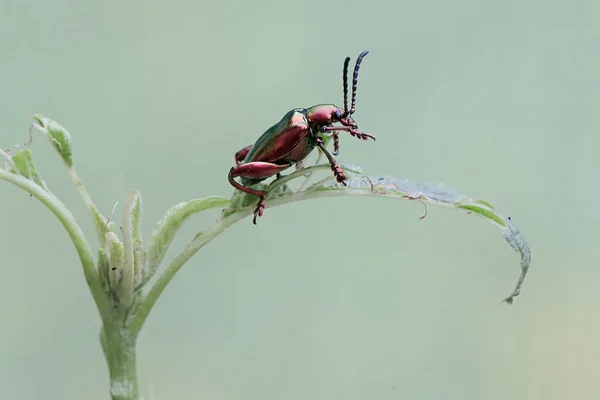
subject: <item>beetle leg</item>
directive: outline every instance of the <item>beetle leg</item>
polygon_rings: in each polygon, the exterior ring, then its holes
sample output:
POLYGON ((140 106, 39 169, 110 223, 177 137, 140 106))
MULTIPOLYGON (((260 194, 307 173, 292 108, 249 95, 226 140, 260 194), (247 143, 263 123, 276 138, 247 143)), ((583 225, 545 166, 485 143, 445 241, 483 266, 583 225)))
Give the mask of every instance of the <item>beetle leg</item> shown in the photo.
POLYGON ((333 155, 335 156, 339 155, 339 135, 336 129, 333 129, 337 127, 325 126, 320 127, 320 132, 325 133, 331 133, 333 138, 334 144, 334 148, 333 155))
POLYGON ((331 154, 328 152, 323 143, 323 138, 317 137, 316 141, 316 145, 320 148, 327 158, 331 165, 331 168, 334 173, 337 182, 344 184, 346 187, 346 177, 343 171, 331 154))
POLYGON ((242 164, 243 160, 245 159, 247 155, 250 151, 252 149, 253 145, 249 145, 238 151, 235 155, 235 159, 236 163, 238 166, 242 164))
POLYGON ((333 155, 337 156, 338 154, 339 156, 339 136, 337 132, 334 132, 333 134, 334 146, 334 150, 333 155))
POLYGON ((324 127, 323 129, 328 132, 343 131, 349 132, 351 135, 363 140, 367 140, 370 138, 374 140, 376 138, 369 134, 359 131, 358 130, 358 129, 346 126, 335 126, 333 127, 324 127))
POLYGON ((265 191, 254 189, 243 185, 234 180, 235 177, 255 178, 267 178, 278 173, 283 170, 290 168, 291 164, 280 165, 266 162, 249 162, 251 163, 242 164, 231 168, 228 177, 230 184, 242 192, 254 195, 259 197, 259 201, 254 212, 253 222, 256 226, 256 219, 264 214, 262 213, 266 207, 264 200, 266 195, 265 191))

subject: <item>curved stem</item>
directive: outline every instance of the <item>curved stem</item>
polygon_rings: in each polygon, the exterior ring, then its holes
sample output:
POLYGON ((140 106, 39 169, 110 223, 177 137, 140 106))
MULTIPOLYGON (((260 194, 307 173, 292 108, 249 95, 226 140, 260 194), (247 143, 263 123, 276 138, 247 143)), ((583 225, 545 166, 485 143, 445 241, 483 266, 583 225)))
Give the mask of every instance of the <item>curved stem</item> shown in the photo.
MULTIPOLYGON (((185 248, 168 266, 144 298, 140 300, 133 315, 129 326, 133 335, 137 335, 141 329, 149 313, 165 288, 175 275, 188 260, 199 250, 205 245, 229 227, 252 214, 254 206, 237 210, 228 216, 221 219, 210 228, 203 232, 188 244, 185 248)), ((310 192, 295 193, 273 198, 269 202, 269 208, 308 199, 341 196, 348 195, 346 192, 333 190, 332 191, 310 192)), ((357 190, 360 194, 378 196, 370 190, 357 190)))
POLYGON ((77 174, 73 167, 67 167, 67 170, 79 193, 84 202, 88 209, 92 217, 96 230, 98 238, 102 247, 105 245, 105 230, 107 223, 107 219, 102 215, 90 196, 81 179, 77 174))
MULTIPOLYGON (((231 213, 217 221, 212 227, 200 234, 186 246, 184 250, 172 261, 146 296, 140 300, 132 316, 130 324, 133 333, 138 334, 150 311, 165 288, 174 276, 181 268, 196 252, 230 226, 252 214, 254 206, 250 206, 236 210, 230 209, 231 213)), ((390 191, 373 190, 373 185, 371 181, 369 185, 337 188, 332 187, 278 195, 268 198, 268 207, 271 208, 300 201, 321 198, 349 196, 363 196, 406 200, 410 201, 417 199, 421 200, 421 196, 410 196, 408 189, 403 189, 396 184, 391 185, 394 189, 390 191)), ((459 197, 451 191, 447 193, 448 198, 440 197, 439 193, 433 191, 431 197, 423 202, 456 209, 466 208, 467 205, 456 203, 466 197, 459 197)), ((291 179, 302 174, 299 170, 289 175, 273 182, 266 190, 269 191, 291 179)), ((494 218, 481 213, 484 211, 477 211, 478 215, 482 215, 494 223, 494 218)), ((324 166, 313 166, 311 171, 326 167, 324 166)), ((527 246, 523 241, 523 249, 527 246)), ((524 250, 518 249, 523 255, 524 250)), ((529 265, 526 259, 525 264, 529 265)))
MULTIPOLYGON (((141 329, 149 313, 165 288, 175 275, 188 260, 199 250, 205 245, 229 227, 252 214, 254 206, 237 210, 232 214, 219 220, 210 228, 203 232, 188 244, 183 251, 171 262, 145 297, 139 301, 129 326, 133 335, 137 335, 141 329)), ((286 195, 269 200, 269 208, 271 208, 301 200, 348 195, 343 191, 331 190, 333 191, 311 192, 304 192, 286 195)), ((364 190, 365 195, 375 195, 371 190, 364 190)), ((319 166, 316 168, 323 168, 319 166)))
POLYGON ((102 319, 103 323, 109 322, 109 309, 107 297, 104 292, 100 281, 88 243, 81 229, 73 216, 67 209, 61 201, 33 182, 20 176, 0 168, 0 179, 7 181, 21 188, 29 193, 40 201, 57 217, 67 232, 75 247, 80 259, 85 277, 102 319))
POLYGON ((188 260, 198 251, 227 228, 246 217, 252 214, 253 207, 247 207, 219 220, 211 227, 202 233, 189 243, 188 243, 184 249, 169 265, 164 271, 148 293, 138 302, 129 327, 133 335, 137 335, 141 329, 149 313, 165 288, 175 275, 188 260))

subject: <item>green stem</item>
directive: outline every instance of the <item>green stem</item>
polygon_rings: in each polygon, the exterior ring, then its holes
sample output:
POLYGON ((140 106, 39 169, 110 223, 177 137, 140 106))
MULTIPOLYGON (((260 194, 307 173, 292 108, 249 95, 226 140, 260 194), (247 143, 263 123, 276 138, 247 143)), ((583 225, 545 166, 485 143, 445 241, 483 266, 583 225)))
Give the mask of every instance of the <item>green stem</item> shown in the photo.
POLYGON ((107 223, 107 219, 102 215, 90 196, 81 179, 77 174, 73 167, 67 166, 67 170, 79 193, 87 207, 93 219, 97 234, 99 240, 102 247, 104 246, 106 240, 104 235, 107 223))
POLYGON ((73 216, 66 208, 60 200, 33 182, 20 176, 0 168, 0 179, 7 181, 21 188, 29 193, 40 201, 57 217, 67 232, 75 247, 80 259, 85 277, 103 322, 106 323, 109 321, 109 307, 107 297, 103 290, 88 243, 81 229, 73 216))
POLYGON ((113 400, 135 400, 139 399, 139 389, 137 377, 136 358, 136 336, 127 328, 119 322, 123 320, 116 315, 112 323, 103 327, 104 348, 110 375, 110 392, 113 400))
MULTIPOLYGON (((130 327, 132 333, 138 334, 142 327, 149 313, 165 288, 175 275, 181 268, 192 256, 209 242, 230 226, 252 214, 254 209, 254 205, 239 210, 219 220, 211 227, 199 235, 187 245, 183 251, 171 262, 145 297, 139 300, 134 313, 130 327)), ((273 198, 269 200, 269 208, 302 200, 306 200, 315 198, 334 197, 348 195, 343 191, 333 191, 307 192, 297 193, 273 198)), ((368 189, 357 189, 356 192, 365 195, 377 195, 368 189)))
POLYGON ((251 214, 253 209, 247 207, 237 212, 219 220, 211 227, 203 232, 188 244, 183 251, 171 262, 145 297, 139 300, 130 325, 131 332, 137 335, 141 329, 148 315, 162 292, 175 275, 188 260, 198 251, 227 228, 251 214))

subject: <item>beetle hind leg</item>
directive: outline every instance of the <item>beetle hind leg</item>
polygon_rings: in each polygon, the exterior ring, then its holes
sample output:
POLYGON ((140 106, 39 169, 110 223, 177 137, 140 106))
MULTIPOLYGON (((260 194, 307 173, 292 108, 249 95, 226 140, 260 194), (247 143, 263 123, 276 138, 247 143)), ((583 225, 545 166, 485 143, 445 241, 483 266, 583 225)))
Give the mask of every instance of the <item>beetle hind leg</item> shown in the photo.
POLYGON ((254 211, 253 224, 256 225, 257 223, 257 218, 263 215, 264 210, 266 207, 265 202, 266 192, 259 190, 254 189, 243 185, 239 183, 234 180, 234 174, 233 174, 235 167, 232 167, 230 171, 228 178, 231 185, 237 189, 245 193, 251 194, 260 197, 256 207, 254 211))
POLYGON ((251 178, 267 178, 278 173, 283 170, 290 167, 290 164, 281 165, 264 162, 251 162, 249 163, 239 165, 230 169, 228 177, 229 183, 235 188, 245 193, 251 194, 259 197, 259 201, 254 212, 253 224, 257 225, 256 218, 263 215, 264 210, 266 207, 265 202, 266 192, 264 191, 251 188, 235 181, 234 177, 251 178))

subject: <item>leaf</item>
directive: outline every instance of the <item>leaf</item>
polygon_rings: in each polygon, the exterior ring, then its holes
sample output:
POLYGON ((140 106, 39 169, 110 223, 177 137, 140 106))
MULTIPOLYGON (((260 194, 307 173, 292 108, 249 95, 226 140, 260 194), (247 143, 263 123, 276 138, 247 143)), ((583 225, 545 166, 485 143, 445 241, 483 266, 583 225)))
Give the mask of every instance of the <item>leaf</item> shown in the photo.
POLYGON ((143 273, 143 266, 145 262, 145 252, 143 247, 143 243, 141 235, 142 204, 142 199, 139 191, 134 191, 132 196, 134 196, 131 207, 131 223, 134 257, 134 282, 137 286, 141 282, 143 273))
POLYGON ((97 264, 98 274, 103 288, 105 292, 110 293, 109 272, 110 265, 108 257, 104 249, 98 249, 98 253, 97 264))
POLYGON ((105 252, 108 257, 110 271, 108 271, 109 275, 109 282, 111 289, 117 296, 120 300, 120 290, 119 285, 121 284, 124 261, 124 247, 122 243, 114 232, 106 232, 105 235, 106 238, 105 243, 105 252))
POLYGON ((40 174, 38 173, 33 161, 31 149, 26 149, 18 152, 12 157, 12 159, 17 170, 12 172, 18 172, 22 176, 26 178, 31 180, 46 190, 48 190, 40 174))
POLYGON ((94 222, 97 234, 102 246, 105 244, 105 230, 113 230, 112 223, 103 216, 87 191, 81 179, 77 174, 74 168, 73 163, 71 145, 71 136, 67 130, 55 121, 36 114, 33 117, 37 123, 34 124, 48 139, 60 156, 67 167, 68 172, 79 193, 88 209, 94 222))
POLYGON ((36 127, 40 129, 49 139, 65 163, 70 168, 73 163, 71 145, 71 137, 67 130, 56 122, 37 114, 33 116, 33 117, 37 123, 36 127))
MULTIPOLYGON (((335 181, 331 175, 303 190, 292 193, 275 194, 278 185, 304 175, 300 170, 273 182, 269 187, 268 208, 302 200, 327 197, 353 195, 392 198, 402 200, 417 200, 426 205, 442 206, 452 208, 485 218, 503 231, 502 235, 512 248, 519 252, 521 257, 521 272, 514 290, 503 301, 511 305, 515 296, 519 295, 531 262, 531 251, 524 238, 513 224, 510 218, 505 216, 496 210, 489 202, 462 195, 442 184, 433 184, 417 182, 406 179, 398 179, 388 176, 374 176, 363 174, 361 167, 347 165, 343 168, 348 177, 346 186, 335 181)), ((330 169, 329 163, 305 168, 312 173, 318 169, 330 169)))
POLYGON ((120 298, 125 306, 129 306, 132 299, 134 289, 136 285, 136 277, 139 276, 141 281, 141 272, 138 265, 136 265, 135 260, 134 235, 140 236, 141 209, 140 194, 136 191, 132 191, 128 193, 124 203, 123 223, 121 228, 123 241, 123 266, 121 284, 120 288, 121 294, 120 298))

